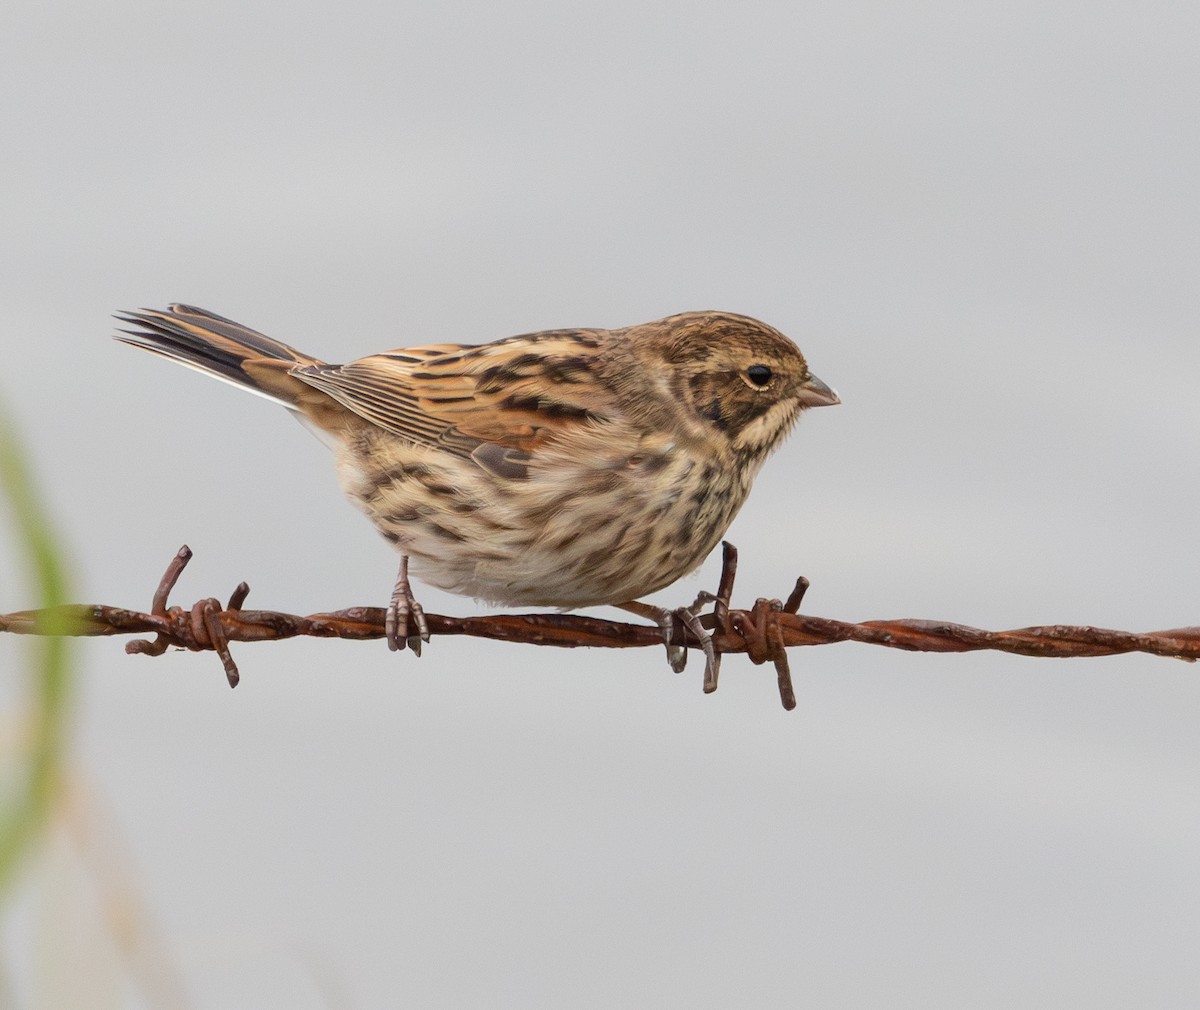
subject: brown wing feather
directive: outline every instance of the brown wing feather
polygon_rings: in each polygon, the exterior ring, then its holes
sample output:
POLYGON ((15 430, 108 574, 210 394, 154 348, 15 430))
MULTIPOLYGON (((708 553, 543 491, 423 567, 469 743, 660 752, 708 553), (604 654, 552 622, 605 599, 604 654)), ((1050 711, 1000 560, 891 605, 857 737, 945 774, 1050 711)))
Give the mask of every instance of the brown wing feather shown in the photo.
POLYGON ((510 466, 551 438, 581 425, 607 420, 620 414, 613 396, 598 383, 592 363, 599 344, 599 331, 553 331, 508 339, 475 347, 455 345, 408 348, 364 358, 344 365, 314 365, 295 369, 291 374, 327 394, 377 426, 418 443, 434 445, 480 461, 504 457, 510 466), (490 452, 483 443, 517 451, 518 455, 490 452))

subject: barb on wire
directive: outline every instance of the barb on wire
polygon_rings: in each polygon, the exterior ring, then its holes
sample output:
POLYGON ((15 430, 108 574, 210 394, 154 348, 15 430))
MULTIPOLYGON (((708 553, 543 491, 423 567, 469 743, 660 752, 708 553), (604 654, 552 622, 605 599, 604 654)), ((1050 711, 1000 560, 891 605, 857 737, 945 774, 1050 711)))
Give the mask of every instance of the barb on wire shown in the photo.
MULTIPOLYGON (((712 602, 714 611, 699 617, 699 625, 709 633, 717 662, 704 684, 706 694, 716 690, 719 661, 723 654, 746 653, 754 664, 774 663, 782 705, 790 711, 796 704, 787 653, 788 648, 850 641, 912 651, 949 652, 992 650, 1037 657, 1090 657, 1138 652, 1190 661, 1200 658, 1200 626, 1139 634, 1085 626, 1047 625, 1004 631, 989 631, 947 622, 907 619, 850 623, 798 613, 809 581, 801 576, 785 602, 761 598, 747 611, 729 608, 737 566, 737 549, 725 542, 721 577, 717 593, 702 593, 691 610, 712 602)), ((231 686, 236 686, 240 676, 230 650, 230 642, 271 641, 301 636, 366 640, 385 637, 385 608, 359 607, 304 616, 242 608, 250 588, 240 582, 224 606, 215 598, 205 598, 188 609, 168 605, 168 598, 193 553, 185 545, 173 558, 154 593, 150 613, 100 605, 76 605, 0 615, 0 630, 20 634, 61 634, 66 620, 75 636, 98 636, 151 633, 156 637, 128 642, 126 652, 160 656, 168 647, 217 652, 231 686)), ((465 618, 426 614, 431 635, 465 635, 519 643, 565 647, 626 648, 663 645, 662 628, 567 614, 507 614, 465 618)), ((701 638, 678 617, 672 640, 702 650, 701 638)))

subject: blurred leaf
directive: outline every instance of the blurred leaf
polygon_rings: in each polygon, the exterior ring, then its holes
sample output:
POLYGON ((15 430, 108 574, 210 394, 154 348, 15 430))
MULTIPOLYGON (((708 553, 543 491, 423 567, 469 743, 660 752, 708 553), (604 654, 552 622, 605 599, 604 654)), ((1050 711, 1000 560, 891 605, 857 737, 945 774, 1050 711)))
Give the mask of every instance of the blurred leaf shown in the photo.
MULTIPOLYGON (((66 726, 67 704, 73 684, 69 661, 71 622, 64 616, 57 617, 59 626, 33 646, 35 659, 31 666, 31 694, 27 736, 20 746, 21 767, 16 776, 15 794, 0 813, 0 899, 8 891, 20 862, 44 824, 60 785, 66 726)), ((40 499, 13 425, 0 409, 0 489, 7 499, 19 547, 25 554, 31 583, 35 583, 41 607, 57 607, 66 601, 65 577, 62 561, 45 506, 40 499)))

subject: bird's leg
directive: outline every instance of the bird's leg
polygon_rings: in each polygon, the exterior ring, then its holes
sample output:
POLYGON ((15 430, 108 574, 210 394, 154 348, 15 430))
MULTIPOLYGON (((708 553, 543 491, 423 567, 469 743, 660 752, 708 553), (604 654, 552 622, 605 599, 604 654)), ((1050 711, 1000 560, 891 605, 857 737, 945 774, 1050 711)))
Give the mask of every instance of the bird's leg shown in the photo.
POLYGON ((716 593, 701 589, 690 608, 681 608, 673 612, 700 640, 705 651, 706 663, 703 688, 705 693, 712 693, 717 690, 720 665, 720 655, 716 653, 711 636, 703 628, 697 616, 702 607, 710 603, 714 605, 715 630, 721 633, 729 633, 731 629, 729 604, 737 569, 737 548, 727 541, 722 541, 723 551, 722 570, 716 593))
POLYGON ((687 646, 673 642, 676 619, 700 642, 706 661, 704 684, 706 693, 714 690, 719 662, 714 649, 711 637, 701 624, 693 609, 683 607, 672 609, 659 607, 637 601, 628 601, 615 606, 631 613, 656 622, 661 630, 669 664, 675 673, 684 671, 687 659, 687 646))
POLYGON ((423 609, 414 597, 408 576, 408 555, 402 555, 397 578, 386 614, 385 631, 389 649, 399 651, 408 646, 418 657, 421 653, 421 642, 429 642, 430 636, 423 609), (410 620, 415 626, 415 634, 409 635, 410 620))
POLYGON ((658 624, 667 653, 668 662, 673 672, 679 673, 685 669, 687 660, 687 649, 685 645, 675 644, 673 639, 676 611, 636 601, 628 601, 615 606, 619 608, 654 622, 658 624))
POLYGON ((705 694, 716 690, 719 667, 719 658, 716 653, 711 635, 703 628, 699 618, 690 608, 681 607, 669 612, 683 622, 685 626, 699 641, 705 656, 704 688, 705 694))

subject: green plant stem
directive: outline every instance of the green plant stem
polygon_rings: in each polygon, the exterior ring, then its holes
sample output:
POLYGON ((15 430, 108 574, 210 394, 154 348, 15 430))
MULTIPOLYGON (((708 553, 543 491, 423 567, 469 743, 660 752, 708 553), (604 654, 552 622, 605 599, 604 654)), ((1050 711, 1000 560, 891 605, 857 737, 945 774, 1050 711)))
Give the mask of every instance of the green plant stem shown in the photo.
MULTIPOLYGON (((69 658, 72 621, 65 615, 58 618, 50 636, 39 641, 31 671, 31 693, 28 740, 23 742, 23 772, 14 797, 0 813, 0 897, 7 893, 21 861, 42 828, 60 787, 67 728, 68 702, 73 685, 69 658)), ((7 498, 18 544, 25 555, 27 569, 45 606, 58 606, 67 599, 66 578, 56 536, 52 533, 46 509, 39 496, 13 425, 0 409, 0 488, 7 498)))

